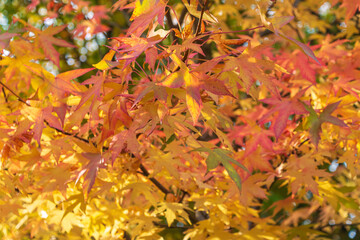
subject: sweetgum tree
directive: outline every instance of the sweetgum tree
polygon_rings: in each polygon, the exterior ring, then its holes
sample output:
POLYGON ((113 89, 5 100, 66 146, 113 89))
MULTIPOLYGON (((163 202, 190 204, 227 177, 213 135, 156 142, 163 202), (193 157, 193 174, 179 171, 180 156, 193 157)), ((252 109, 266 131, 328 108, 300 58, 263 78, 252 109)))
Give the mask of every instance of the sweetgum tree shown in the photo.
POLYGON ((1 87, 0 146, 1 151, 0 190, 0 239, 7 239, 313 239, 350 239, 358 237, 360 221, 358 178, 359 174, 360 104, 360 2, 356 0, 313 1, 309 0, 170 0, 131 0, 109 1, 56 0, 8 1, 0 2, 1 47, 0 72, 1 87))

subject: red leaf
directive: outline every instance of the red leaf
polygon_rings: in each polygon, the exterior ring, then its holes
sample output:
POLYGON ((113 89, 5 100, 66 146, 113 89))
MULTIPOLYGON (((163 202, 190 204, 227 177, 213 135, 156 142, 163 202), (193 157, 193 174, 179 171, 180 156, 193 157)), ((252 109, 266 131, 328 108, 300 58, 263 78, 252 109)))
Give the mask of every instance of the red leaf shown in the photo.
POLYGON ((90 191, 95 182, 95 179, 97 175, 99 168, 105 168, 104 159, 101 155, 100 153, 92 153, 86 152, 88 153, 82 153, 83 156, 89 160, 89 162, 80 172, 77 177, 76 183, 80 178, 81 176, 85 174, 86 171, 87 173, 84 179, 83 189, 86 190, 87 195, 90 191))
POLYGON ((82 83, 83 85, 88 84, 93 84, 93 85, 88 91, 84 92, 80 102, 79 103, 77 107, 78 110, 86 101, 88 101, 92 96, 93 98, 93 103, 96 99, 96 97, 100 97, 100 92, 101 92, 104 80, 103 76, 97 75, 96 76, 92 76, 91 78, 87 80, 82 83))
POLYGON ((233 96, 229 91, 225 85, 221 80, 214 78, 204 78, 200 87, 201 87, 208 91, 217 95, 224 95, 233 96))
POLYGON ((78 77, 83 75, 88 72, 96 68, 86 68, 84 69, 78 69, 65 72, 61 73, 56 76, 57 79, 61 79, 65 81, 70 81, 78 77))
POLYGON ((73 47, 71 48, 77 47, 61 39, 56 38, 51 35, 53 35, 58 33, 64 30, 67 26, 68 25, 64 25, 55 27, 52 26, 48 27, 45 31, 41 31, 33 27, 29 27, 31 31, 34 31, 38 36, 37 40, 41 46, 44 52, 45 56, 51 60, 53 62, 59 67, 59 54, 53 46, 54 45, 65 47, 73 47))
POLYGON ((2 49, 6 47, 8 46, 6 45, 8 45, 11 38, 15 36, 17 36, 20 34, 12 33, 4 32, 6 33, 0 34, 0 48, 2 49))
POLYGON ((200 115, 200 112, 202 107, 202 103, 200 93, 198 88, 192 87, 187 87, 186 92, 186 104, 187 102, 188 109, 192 117, 194 125, 196 123, 200 115))
POLYGON ((278 139, 286 127, 287 121, 290 115, 295 114, 301 114, 308 113, 303 105, 298 99, 307 89, 305 89, 301 91, 293 98, 291 99, 284 99, 280 100, 275 98, 262 99, 261 101, 267 104, 274 105, 275 107, 266 114, 260 121, 260 122, 264 122, 265 119, 270 115, 275 112, 278 112, 278 115, 276 119, 273 127, 276 139, 278 139))

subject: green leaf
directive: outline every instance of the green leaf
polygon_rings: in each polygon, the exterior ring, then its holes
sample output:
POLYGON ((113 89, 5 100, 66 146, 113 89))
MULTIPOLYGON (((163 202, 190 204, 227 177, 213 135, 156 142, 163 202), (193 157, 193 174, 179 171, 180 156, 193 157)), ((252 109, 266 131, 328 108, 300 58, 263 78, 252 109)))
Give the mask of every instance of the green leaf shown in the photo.
POLYGON ((221 157, 221 158, 225 160, 225 159, 229 162, 231 162, 238 166, 249 173, 250 173, 246 167, 237 161, 227 155, 230 151, 223 149, 216 149, 213 151, 221 157))
POLYGON ((217 155, 213 152, 211 152, 207 158, 206 161, 207 167, 207 171, 209 171, 215 168, 219 165, 220 162, 217 155))
POLYGON ((240 191, 242 186, 241 179, 234 167, 232 166, 230 162, 224 159, 220 158, 221 163, 223 164, 225 168, 229 175, 235 183, 240 191))
POLYGON ((241 179, 239 175, 234 167, 231 163, 232 163, 238 166, 244 170, 248 172, 249 172, 247 168, 243 165, 227 155, 229 153, 231 153, 231 151, 223 149, 215 149, 213 150, 205 147, 201 147, 196 149, 192 151, 206 152, 210 153, 209 154, 206 160, 207 167, 207 171, 209 171, 215 168, 221 163, 225 168, 229 175, 235 183, 240 191, 241 189, 241 179))

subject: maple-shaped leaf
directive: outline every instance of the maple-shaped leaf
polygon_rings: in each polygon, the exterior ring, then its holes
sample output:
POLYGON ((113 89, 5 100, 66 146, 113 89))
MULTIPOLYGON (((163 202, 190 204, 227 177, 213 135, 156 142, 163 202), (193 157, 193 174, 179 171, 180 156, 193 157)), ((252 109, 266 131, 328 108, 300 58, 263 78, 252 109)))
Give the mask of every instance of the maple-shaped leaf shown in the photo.
MULTIPOLYGON (((360 11, 360 2, 357 0, 341 0, 342 3, 340 7, 342 7, 346 9, 346 14, 345 21, 347 21, 352 17, 353 17, 357 10, 360 11)), ((332 5, 334 5, 340 1, 340 0, 332 0, 332 5)))
POLYGON ((281 56, 279 56, 279 60, 280 58, 284 64, 283 66, 290 71, 292 70, 296 70, 298 69, 301 76, 305 79, 309 81, 313 84, 316 84, 316 71, 315 64, 313 64, 309 61, 304 53, 297 49, 290 54, 284 54, 281 56))
POLYGON ((214 149, 214 150, 207 148, 204 147, 193 150, 196 151, 206 152, 209 153, 209 154, 206 160, 207 167, 207 171, 209 171, 215 168, 221 163, 237 186, 240 191, 241 191, 241 179, 235 168, 234 168, 232 164, 234 164, 246 171, 248 172, 247 168, 237 161, 227 155, 230 152, 224 149, 214 149))
POLYGON ((274 98, 262 99, 261 101, 265 103, 270 105, 274 105, 274 109, 273 107, 267 114, 265 114, 259 122, 261 123, 264 122, 267 117, 276 112, 278 112, 278 115, 273 125, 274 133, 277 140, 285 129, 290 115, 295 114, 303 114, 307 113, 307 112, 304 106, 299 100, 300 97, 304 94, 307 89, 308 88, 306 88, 296 94, 293 98, 289 99, 281 99, 281 100, 274 98))
POLYGON ((174 53, 170 57, 176 64, 179 68, 179 70, 168 75, 163 82, 159 83, 160 85, 172 88, 178 88, 185 85, 186 91, 186 103, 193 120, 194 125, 199 118, 202 106, 202 102, 200 94, 200 82, 198 78, 194 74, 189 71, 189 69, 183 61, 174 53))
POLYGON ((2 49, 8 46, 10 39, 15 36, 17 36, 20 34, 12 33, 5 32, 5 33, 0 34, 0 49, 2 49))
POLYGON ((82 156, 88 159, 89 163, 80 171, 77 177, 76 183, 77 183, 81 176, 85 174, 86 171, 86 175, 84 179, 84 183, 83 186, 84 192, 88 194, 90 191, 95 182, 95 179, 97 175, 99 168, 105 168, 105 163, 104 159, 101 154, 102 153, 97 153, 85 152, 87 153, 82 153, 82 156))
POLYGON ((319 162, 312 158, 310 152, 300 157, 295 155, 291 155, 288 160, 288 163, 286 167, 286 171, 284 171, 284 177, 290 179, 291 179, 290 187, 292 193, 295 194, 304 186, 306 190, 310 190, 314 194, 319 194, 318 187, 318 182, 313 176, 323 177, 327 177, 332 175, 324 169, 319 169, 319 162))
POLYGON ((57 129, 62 130, 62 127, 60 122, 58 118, 55 117, 52 113, 53 108, 51 107, 47 107, 42 109, 28 106, 24 106, 20 111, 23 115, 27 116, 31 121, 35 123, 34 126, 33 130, 34 134, 34 138, 38 143, 40 146, 40 142, 43 129, 45 126, 45 121, 52 127, 57 129))
POLYGON ((92 97, 92 107, 96 99, 100 97, 100 92, 101 94, 103 84, 105 80, 103 76, 98 75, 94 75, 96 76, 93 76, 89 79, 81 83, 83 85, 93 84, 93 86, 89 88, 89 90, 85 92, 82 93, 83 96, 82 96, 81 100, 78 105, 77 108, 78 109, 86 102, 92 97))
POLYGON ((72 175, 69 166, 65 164, 61 163, 54 168, 45 169, 47 174, 43 176, 43 177, 39 183, 43 184, 45 187, 44 186, 43 192, 50 192, 55 190, 59 190, 65 198, 66 194, 67 184, 72 175))
POLYGON ((342 120, 330 115, 336 110, 341 101, 340 101, 330 104, 326 107, 324 109, 320 114, 319 117, 317 114, 314 109, 310 106, 303 104, 308 112, 311 114, 309 115, 307 125, 310 125, 310 131, 309 129, 310 137, 310 138, 314 145, 317 147, 320 140, 321 127, 322 123, 327 122, 328 122, 341 127, 348 127, 347 123, 346 125, 342 120))
POLYGON ((63 221, 66 216, 74 210, 74 208, 80 204, 80 208, 84 213, 86 209, 86 202, 84 198, 84 194, 80 193, 79 194, 73 195, 68 198, 65 202, 67 202, 76 201, 70 205, 71 206, 66 207, 63 215, 61 219, 61 223, 63 221))
POLYGON ((248 94, 254 85, 258 80, 262 84, 275 96, 280 99, 280 95, 277 86, 275 78, 264 73, 264 72, 261 68, 264 62, 248 55, 244 53, 236 58, 231 59, 226 62, 225 66, 224 71, 232 71, 233 69, 237 69, 239 80, 238 82, 244 87, 248 94))
POLYGON ((112 140, 110 144, 110 148, 112 162, 115 162, 114 161, 122 151, 127 149, 137 157, 140 157, 139 152, 140 145, 136 137, 136 135, 133 129, 135 125, 133 124, 131 128, 128 130, 124 130, 117 134, 112 137, 112 140))
POLYGON ((56 91, 61 92, 66 92, 71 93, 74 95, 78 95, 81 91, 77 85, 70 81, 77 78, 94 69, 95 68, 86 68, 84 69, 78 69, 65 72, 61 73, 56 76, 54 84, 53 84, 56 91))
POLYGON ((271 152, 274 152, 273 143, 270 139, 274 134, 270 130, 264 129, 257 125, 255 121, 248 120, 246 124, 239 126, 235 126, 233 130, 228 135, 231 141, 232 140, 240 146, 245 145, 245 153, 244 157, 248 156, 257 149, 259 145, 263 148, 271 152), (244 137, 248 137, 245 142, 243 139, 244 137))
POLYGON ((110 50, 103 58, 101 61, 95 64, 93 64, 93 66, 100 70, 107 70, 116 66, 120 63, 116 62, 111 62, 116 52, 114 50, 110 50))
POLYGON ((188 214, 185 210, 191 210, 188 208, 183 206, 183 204, 177 203, 172 203, 164 202, 157 208, 156 213, 164 213, 164 215, 167 221, 168 226, 170 227, 173 222, 174 222, 178 215, 187 221, 187 223, 191 223, 188 214))
POLYGON ((45 56, 53 62, 55 63, 55 65, 59 67, 59 54, 56 50, 53 45, 55 45, 63 47, 68 47, 75 48, 76 46, 67 42, 64 40, 53 37, 53 35, 59 33, 64 30, 67 26, 68 25, 63 25, 61 26, 50 26, 46 29, 43 31, 40 30, 30 26, 28 28, 37 35, 36 41, 37 41, 41 48, 44 52, 45 56))
POLYGON ((275 35, 279 36, 293 43, 299 47, 303 52, 317 63, 321 66, 321 64, 311 49, 305 44, 298 41, 291 37, 287 36, 280 31, 281 26, 282 27, 291 21, 294 17, 290 16, 283 16, 279 18, 274 18, 270 20, 267 20, 265 15, 261 10, 260 6, 258 4, 259 14, 262 22, 265 28, 275 33, 275 35))
POLYGON ((266 194, 266 189, 263 187, 265 180, 270 177, 264 174, 260 173, 256 173, 256 174, 250 176, 244 181, 243 186, 240 193, 240 201, 244 204, 246 205, 254 199, 254 197, 263 199, 267 197, 266 194))
POLYGON ((146 200, 150 202, 153 206, 156 206, 158 203, 156 196, 154 193, 154 189, 149 184, 142 182, 133 182, 135 183, 131 183, 125 187, 121 189, 121 191, 130 190, 131 190, 130 195, 126 196, 126 197, 130 198, 127 200, 133 202, 137 203, 137 201, 141 201, 143 199, 140 197, 144 196, 146 200))
POLYGON ((208 91, 217 95, 224 95, 233 96, 228 89, 222 80, 212 77, 207 76, 209 75, 203 74, 199 74, 201 75, 197 75, 201 80, 200 85, 201 83, 200 87, 208 91))
POLYGON ((119 42, 119 47, 114 48, 114 49, 117 53, 116 57, 118 61, 119 60, 126 60, 124 67, 131 63, 132 62, 144 52, 148 49, 154 47, 157 43, 161 42, 163 38, 157 35, 153 37, 149 38, 142 38, 138 37, 135 35, 131 35, 131 37, 119 37, 113 38, 119 42))
POLYGON ((338 89, 342 89, 349 93, 353 96, 360 100, 359 92, 360 90, 360 81, 359 79, 355 79, 352 77, 344 77, 340 76, 339 79, 332 83, 335 94, 340 90, 338 89))
MULTIPOLYGON (((182 0, 182 1, 189 13, 195 17, 200 18, 201 12, 201 10, 198 10, 198 1, 194 0, 190 0, 190 2, 189 2, 186 0, 182 0)), ((203 14, 203 20, 213 23, 217 23, 218 21, 212 14, 207 11, 204 11, 203 14)))
POLYGON ((128 30, 128 34, 133 34, 139 37, 145 30, 155 17, 157 17, 157 22, 162 26, 164 26, 164 21, 166 2, 163 0, 136 0, 134 4, 132 4, 135 8, 131 17, 130 20, 134 20, 133 21, 128 30))

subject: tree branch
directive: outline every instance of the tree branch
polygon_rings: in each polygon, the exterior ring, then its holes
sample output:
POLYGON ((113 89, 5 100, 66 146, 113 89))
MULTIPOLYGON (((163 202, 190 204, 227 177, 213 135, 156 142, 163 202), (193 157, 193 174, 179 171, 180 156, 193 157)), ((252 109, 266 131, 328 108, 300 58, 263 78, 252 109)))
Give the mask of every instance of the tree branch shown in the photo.
POLYGON ((152 177, 149 177, 150 174, 143 164, 140 164, 140 168, 142 172, 143 175, 149 178, 150 181, 153 182, 154 185, 161 191, 165 194, 169 194, 170 192, 169 190, 162 185, 159 181, 152 177))
POLYGON ((8 101, 7 96, 5 92, 5 88, 3 87, 2 86, 2 91, 6 104, 8 101))

